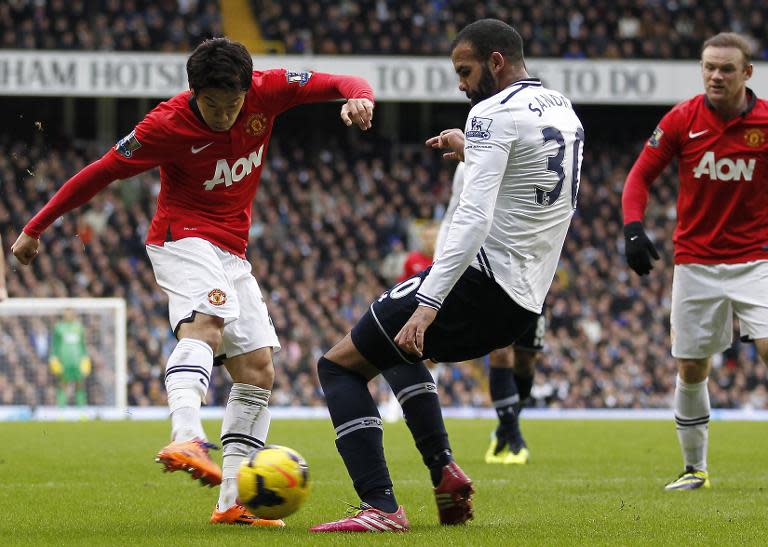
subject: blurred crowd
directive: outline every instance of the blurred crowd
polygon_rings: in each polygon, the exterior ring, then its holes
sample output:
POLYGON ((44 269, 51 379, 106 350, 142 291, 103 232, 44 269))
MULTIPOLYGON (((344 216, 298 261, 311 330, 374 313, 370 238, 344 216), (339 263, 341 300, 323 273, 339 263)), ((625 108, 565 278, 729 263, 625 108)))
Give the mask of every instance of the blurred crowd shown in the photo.
MULTIPOLYGON (((698 59, 701 42, 720 31, 743 32, 753 42, 755 59, 768 59, 768 43, 765 38, 768 4, 760 0, 533 0, 476 2, 464 0, 415 0, 409 3, 396 0, 250 0, 252 11, 262 30, 263 38, 283 42, 287 53, 306 54, 405 55, 448 55, 452 38, 466 24, 482 17, 496 17, 513 25, 522 33, 528 57, 632 59, 637 58, 674 59, 698 59)), ((206 37, 223 34, 218 0, 7 0, 0 3, 0 48, 139 51, 189 51, 206 37)))
MULTIPOLYGON (((372 136, 343 143, 326 133, 307 146, 278 131, 268 154, 254 210, 248 255, 265 296, 283 348, 277 355, 273 405, 323 405, 314 367, 318 357, 350 329, 371 301, 398 278, 405 255, 415 244, 412 228, 416 222, 439 221, 448 202, 453 166, 422 146, 372 136)), ((586 146, 579 205, 547 303, 548 329, 543 357, 533 390, 533 405, 570 408, 669 407, 676 368, 669 351, 669 316, 676 182, 669 169, 653 188, 646 225, 662 252, 662 260, 645 279, 629 273, 623 258, 620 199, 624 178, 645 136, 635 135, 622 142, 604 136, 586 146)), ((283 40, 289 53, 343 54, 446 55, 455 32, 478 17, 498 17, 516 26, 524 37, 528 56, 582 58, 696 58, 702 40, 720 31, 737 31, 752 37, 756 59, 768 58, 764 34, 768 5, 756 0, 521 0, 515 3, 432 0, 396 1, 251 0, 266 39, 283 40)), ((67 178, 105 152, 103 146, 81 141, 49 139, 41 131, 33 140, 19 140, 0 132, 0 225, 8 267, 8 290, 13 297, 121 297, 127 301, 129 405, 164 405, 163 369, 176 341, 168 325, 166 296, 156 285, 143 243, 160 186, 157 171, 113 184, 88 205, 56 222, 43 236, 43 251, 30 268, 20 268, 8 251, 19 230, 67 178)), ((150 51, 188 51, 207 36, 224 34, 217 0, 7 0, 0 3, 0 48, 150 51)), ((54 379, 48 367, 48 331, 55 318, 0 318, 0 404, 55 404, 54 379)), ((715 359, 710 388, 713 407, 767 408, 768 372, 752 345, 738 342, 715 359)), ((445 405, 488 405, 487 363, 482 359, 440 368, 440 395, 445 405)), ((96 327, 104 321, 85 315, 94 369, 88 380, 89 402, 97 404, 113 401, 110 334, 96 327)), ((214 376, 207 404, 224 404, 230 381, 224 368, 214 376)), ((380 401, 389 398, 389 388, 378 382, 370 387, 380 401)))
POLYGON ((521 0, 513 2, 494 0, 483 2, 460 0, 415 0, 411 2, 388 0, 329 1, 321 0, 252 0, 255 13, 259 13, 265 37, 285 42, 287 53, 378 55, 448 55, 452 39, 463 26, 477 19, 491 17, 503 20, 516 27, 524 39, 527 57, 590 58, 624 59, 634 58, 687 59, 698 58, 701 44, 706 38, 723 31, 741 32, 751 38, 757 59, 768 59, 768 44, 765 40, 765 28, 768 17, 768 4, 759 0, 521 0))
MULTIPOLYGON (((319 356, 348 331, 374 298, 391 285, 412 242, 408 236, 412 223, 424 219, 439 220, 449 197, 453 165, 420 145, 395 144, 374 136, 342 144, 327 136, 319 146, 296 146, 292 137, 277 134, 269 152, 254 210, 248 257, 264 293, 283 348, 276 356, 276 379, 272 402, 278 405, 323 405, 314 366, 319 356)), ((672 258, 671 234, 675 223, 675 175, 668 170, 654 187, 646 224, 663 257, 651 274, 641 279, 628 271, 623 258, 619 194, 627 171, 642 141, 638 139, 629 144, 593 141, 586 147, 579 205, 547 303, 548 326, 542 362, 533 388, 533 405, 570 408, 669 407, 676 371, 670 352, 669 317, 672 258)), ((166 297, 156 285, 143 243, 160 184, 156 171, 111 185, 88 205, 56 222, 42 237, 43 249, 30 268, 19 267, 8 250, 21 226, 71 174, 104 152, 99 146, 57 140, 53 146, 41 136, 37 142, 21 142, 0 135, 0 224, 9 265, 8 288, 12 297, 123 297, 128 305, 129 405, 164 405, 165 395, 162 377, 166 358, 176 343, 167 321, 166 297)), ((45 356, 36 350, 35 330, 4 329, 0 341, 0 404, 53 404, 45 356)), ((759 361, 753 345, 738 343, 716 359, 710 381, 713 407, 765 408, 768 403, 768 370, 759 361)), ((488 405, 486 362, 481 360, 444 367, 440 373, 440 395, 445 406, 488 405)), ((215 373, 207 404, 224 404, 230 380, 223 368, 215 373)), ((92 401, 99 401, 96 385, 99 371, 110 367, 97 356, 89 383, 92 401)), ((371 386, 379 401, 389 397, 389 389, 381 383, 371 386)))
POLYGON ((205 38, 224 35, 222 26, 218 0, 3 0, 0 4, 0 48, 24 49, 138 51, 188 52, 205 38))

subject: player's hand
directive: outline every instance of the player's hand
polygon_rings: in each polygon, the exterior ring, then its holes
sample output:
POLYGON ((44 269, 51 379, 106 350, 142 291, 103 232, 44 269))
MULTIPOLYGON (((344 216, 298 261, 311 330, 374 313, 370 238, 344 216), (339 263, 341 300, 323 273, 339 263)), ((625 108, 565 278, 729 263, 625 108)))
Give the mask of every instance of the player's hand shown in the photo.
POLYGON ((638 221, 629 223, 624 226, 625 246, 625 251, 627 262, 630 268, 640 275, 645 275, 649 273, 653 267, 652 260, 659 260, 660 257, 654 245, 647 236, 641 222, 638 221))
POLYGON ((0 287, 0 303, 8 298, 8 295, 7 288, 3 286, 4 287, 0 287))
POLYGON ((430 307, 420 305, 394 338, 395 343, 406 352, 422 357, 424 346, 424 338, 427 329, 434 320, 438 311, 430 307))
POLYGON ((81 359, 80 364, 80 371, 83 376, 87 376, 91 374, 92 368, 92 362, 90 358, 86 356, 81 359))
POLYGON ((22 265, 28 265, 39 252, 39 240, 28 235, 22 231, 16 241, 11 248, 13 254, 22 265))
POLYGON ((350 126, 354 124, 358 126, 361 130, 366 130, 371 128, 374 108, 374 103, 365 97, 360 99, 350 99, 342 106, 340 115, 342 120, 345 125, 350 126))
POLYGON ((463 130, 456 128, 443 130, 439 135, 429 138, 424 144, 435 149, 448 149, 449 151, 443 154, 443 158, 453 160, 464 161, 464 135, 463 130))
POLYGON ((60 376, 63 372, 63 367, 61 361, 56 357, 54 356, 49 358, 49 366, 51 371, 54 376, 60 376))

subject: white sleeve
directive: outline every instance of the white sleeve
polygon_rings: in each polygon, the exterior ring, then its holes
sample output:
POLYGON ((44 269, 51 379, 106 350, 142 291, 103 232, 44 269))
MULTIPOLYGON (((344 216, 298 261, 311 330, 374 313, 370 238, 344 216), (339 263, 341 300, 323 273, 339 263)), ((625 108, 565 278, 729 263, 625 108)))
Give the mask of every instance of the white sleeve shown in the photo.
POLYGON ((460 196, 463 189, 464 175, 464 162, 459 162, 454 173, 452 184, 452 193, 441 223, 435 245, 435 250, 433 260, 437 260, 442 252, 444 247, 451 221, 459 202, 460 196))
POLYGON ((419 289, 416 296, 420 304, 438 309, 459 278, 470 265, 490 232, 496 200, 517 135, 514 120, 502 105, 481 103, 470 111, 465 129, 465 162, 464 185, 460 200, 451 222, 443 251, 419 289))

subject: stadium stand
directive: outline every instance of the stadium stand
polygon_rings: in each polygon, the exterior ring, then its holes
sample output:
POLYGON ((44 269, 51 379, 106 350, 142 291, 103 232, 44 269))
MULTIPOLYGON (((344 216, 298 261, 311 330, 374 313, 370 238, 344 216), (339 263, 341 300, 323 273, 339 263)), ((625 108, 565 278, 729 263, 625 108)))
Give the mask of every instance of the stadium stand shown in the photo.
POLYGON ((706 0, 698 1, 618 0, 523 0, 512 3, 495 1, 481 3, 468 1, 422 0, 407 3, 390 0, 363 0, 355 2, 328 2, 320 0, 252 0, 253 9, 263 20, 262 30, 264 37, 285 42, 287 53, 390 55, 448 55, 451 38, 467 23, 483 17, 497 17, 518 28, 525 42, 527 57, 693 59, 698 57, 700 45, 705 38, 721 31, 740 32, 753 37, 756 59, 768 59, 768 45, 765 41, 765 23, 768 13, 765 3, 757 0, 735 1, 706 0))
MULTIPOLYGON (((268 40, 266 50, 298 54, 412 55, 447 55, 452 37, 471 20, 484 17, 498 17, 517 27, 525 41, 528 57, 695 59, 703 39, 717 32, 729 30, 753 37, 755 59, 768 59, 768 44, 765 40, 765 25, 768 18, 768 7, 760 0, 643 1, 575 0, 522 0, 516 3, 427 0, 400 3, 393 0, 359 0, 355 2, 332 2, 325 0, 250 0, 251 18, 233 12, 230 34, 251 19, 261 22, 261 38, 268 40)), ((164 0, 158 3, 141 0, 52 0, 45 2, 13 0, 0 3, 0 48, 138 51, 188 51, 205 38, 224 33, 219 0, 164 0)), ((251 44, 247 35, 235 38, 248 42, 253 51, 259 51, 256 38, 251 44)))
MULTIPOLYGON (((313 365, 324 350, 349 329, 373 299, 391 283, 382 274, 382 266, 390 250, 406 239, 411 220, 438 216, 447 198, 453 166, 415 145, 366 142, 358 144, 331 142, 317 148, 293 146, 292 139, 283 134, 274 141, 257 198, 249 256, 269 304, 283 347, 277 358, 274 404, 321 405, 322 401, 313 365), (383 160, 379 151, 388 146, 392 160, 383 160)), ((549 324, 544 359, 533 393, 536 405, 567 408, 668 407, 675 367, 669 352, 668 328, 671 243, 675 214, 672 199, 675 179, 670 172, 655 187, 648 225, 665 259, 645 280, 629 274, 623 260, 619 200, 624 177, 641 140, 630 146, 603 143, 587 146, 579 205, 548 303, 549 324)), ((128 303, 129 405, 161 405, 165 399, 161 372, 175 341, 167 325, 165 295, 157 288, 142 243, 160 180, 154 172, 113 185, 78 213, 67 215, 42 236, 46 249, 31 269, 10 267, 8 286, 11 296, 122 296, 128 303)), ((0 146, 0 221, 6 242, 13 242, 16 228, 76 169, 99 156, 99 147, 63 145, 50 150, 41 140, 29 145, 4 137, 0 146)), ((712 386, 713 406, 727 408, 764 407, 768 377, 751 345, 738 343, 715 361, 712 386)), ((0 403, 55 403, 45 357, 35 351, 34 339, 20 339, 11 332, 0 338, 0 348, 11 370, 0 376, 0 403)), ((444 368, 441 379, 442 403, 455 406, 488 404, 482 361, 444 368)), ((209 404, 222 404, 227 383, 224 369, 217 375, 209 404)), ((373 386, 383 400, 387 395, 384 386, 373 386)))
POLYGON ((0 3, 0 48, 68 50, 161 51, 189 51, 207 37, 222 35, 223 31, 218 1, 166 0, 155 2, 140 0, 52 0, 45 2, 12 0, 0 3))
MULTIPOLYGON (((323 405, 313 368, 318 357, 351 327, 372 300, 397 277, 391 266, 403 252, 412 220, 439 218, 448 199, 453 166, 416 143, 395 142, 380 136, 344 142, 318 134, 299 146, 278 126, 257 197, 249 255, 284 347, 276 362, 275 405, 323 405)), ((675 180, 670 171, 654 186, 646 225, 662 252, 662 263, 645 279, 630 275, 623 258, 619 197, 626 173, 645 135, 637 132, 620 141, 605 133, 589 131, 578 209, 548 301, 548 327, 543 364, 532 392, 536 406, 572 408, 669 408, 675 373, 668 332, 675 180)), ((251 0, 252 9, 262 23, 262 38, 283 42, 288 53, 446 55, 453 34, 471 19, 494 15, 519 26, 531 57, 604 58, 696 58, 702 38, 720 30, 741 31, 754 37, 756 59, 768 59, 764 33, 768 7, 761 1, 695 1, 521 0, 511 8, 498 2, 361 0, 353 2, 251 0)), ((122 296, 128 303, 129 405, 164 405, 163 369, 175 342, 167 323, 166 297, 156 285, 143 243, 159 184, 157 173, 148 173, 110 187, 83 209, 59 221, 42 236, 46 250, 30 268, 17 268, 9 249, 21 226, 70 175, 103 153, 105 146, 88 141, 56 139, 42 133, 28 139, 0 132, 0 226, 9 266, 8 289, 11 296, 60 297, 122 296)), ((218 1, 62 0, 43 2, 12 0, 0 3, 0 48, 149 51, 188 51, 207 36, 223 34, 218 1)), ((42 325, 33 325, 0 333, 0 404, 54 405, 55 395, 39 335, 42 325)), ((715 360, 710 392, 714 408, 765 408, 768 403, 768 371, 759 362, 753 345, 738 343, 715 360)), ((488 405, 483 362, 446 367, 441 375, 441 395, 444 405, 488 405)), ((226 371, 220 370, 207 403, 223 404, 227 385, 226 371)), ((92 384, 88 399, 97 404, 101 397, 92 384)), ((382 385, 372 386, 382 400, 389 396, 382 385)))

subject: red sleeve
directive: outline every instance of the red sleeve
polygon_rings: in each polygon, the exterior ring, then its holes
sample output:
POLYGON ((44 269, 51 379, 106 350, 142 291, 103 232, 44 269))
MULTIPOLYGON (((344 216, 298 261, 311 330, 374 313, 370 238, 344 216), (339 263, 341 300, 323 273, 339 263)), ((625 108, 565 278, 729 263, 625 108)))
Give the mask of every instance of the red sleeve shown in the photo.
POLYGON ((681 117, 679 109, 675 108, 665 115, 644 147, 627 176, 622 195, 623 224, 643 220, 648 200, 650 186, 678 152, 678 137, 681 117))
POLYGON ((23 231, 29 236, 37 238, 57 219, 64 214, 86 203, 113 181, 130 177, 162 164, 167 152, 169 140, 165 126, 160 116, 150 113, 134 130, 121 140, 101 158, 90 164, 64 183, 44 207, 28 222, 23 231))
POLYGON ((117 162, 110 151, 99 159, 87 166, 67 181, 63 185, 40 211, 28 222, 23 231, 28 235, 35 238, 39 238, 43 231, 57 219, 65 213, 86 203, 96 194, 115 180, 129 176, 122 173, 117 162))
POLYGON ((292 72, 281 69, 277 69, 255 74, 255 82, 258 87, 258 93, 264 96, 267 101, 274 105, 276 113, 284 111, 300 104, 330 101, 343 98, 366 98, 374 102, 374 93, 369 83, 365 79, 358 77, 316 72, 292 72))

